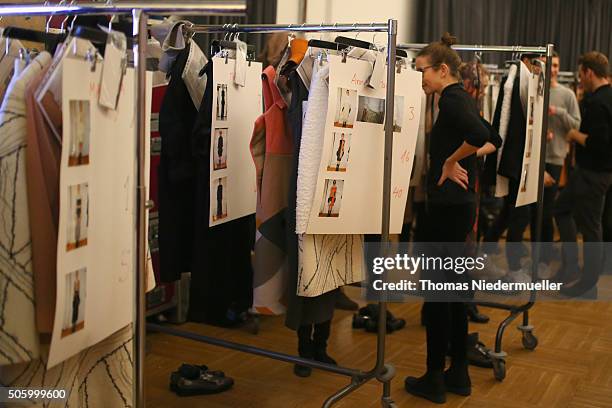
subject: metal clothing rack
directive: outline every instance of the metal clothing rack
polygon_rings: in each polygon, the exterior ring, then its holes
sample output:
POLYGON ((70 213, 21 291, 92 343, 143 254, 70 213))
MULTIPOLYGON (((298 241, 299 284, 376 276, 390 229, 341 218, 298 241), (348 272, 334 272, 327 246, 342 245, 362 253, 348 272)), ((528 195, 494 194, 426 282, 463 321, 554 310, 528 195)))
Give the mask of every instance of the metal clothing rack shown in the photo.
MULTIPOLYGON (((297 24, 279 25, 275 24, 247 25, 230 24, 222 25, 194 25, 188 28, 191 33, 260 33, 287 32, 384 32, 388 33, 387 56, 388 65, 385 107, 385 141, 382 224, 381 244, 388 245, 390 226, 390 207, 393 129, 397 27, 397 20, 391 19, 386 23, 356 24, 297 24)), ((380 324, 378 328, 377 345, 377 356, 374 368, 368 371, 353 369, 330 365, 299 357, 215 338, 155 324, 147 324, 149 329, 214 345, 278 360, 319 369, 350 377, 352 382, 326 399, 322 407, 330 407, 369 381, 375 378, 384 384, 381 402, 383 408, 391 408, 396 406, 390 395, 391 381, 395 374, 394 366, 385 363, 385 349, 386 325, 380 324)), ((386 321, 386 302, 379 302, 379 321, 386 321)))
MULTIPOLYGON (((535 242, 539 242, 541 237, 543 212, 544 174, 545 168, 546 146, 548 123, 548 112, 550 93, 551 62, 553 54, 554 44, 548 44, 544 47, 536 46, 508 46, 486 45, 453 45, 452 48, 457 51, 492 52, 502 52, 538 54, 546 57, 546 65, 543 112, 543 122, 540 143, 540 153, 536 226, 535 242)), ((528 303, 520 305, 510 305, 492 302, 478 302, 479 305, 509 311, 510 315, 500 323, 496 334, 495 351, 488 353, 493 362, 495 378, 500 381, 504 379, 506 374, 505 361, 506 353, 502 351, 502 340, 505 328, 522 313, 524 322, 518 328, 523 333, 522 342, 525 349, 534 350, 537 346, 537 339, 533 334, 533 326, 529 324, 529 311, 535 303, 535 292, 531 291, 528 303)), ((540 254, 540 245, 535 245, 533 249, 532 264, 532 279, 536 281, 540 254)), ((428 44, 398 44, 398 49, 417 51, 423 49, 428 44)))
MULTIPOLYGON (((148 15, 211 15, 242 16, 246 10, 246 0, 212 1, 187 1, 173 2, 165 1, 131 2, 109 0, 105 3, 95 2, 48 4, 0 4, 0 16, 109 15, 125 14, 132 15, 134 43, 133 50, 137 78, 135 86, 136 94, 135 114, 137 119, 136 134, 137 158, 137 215, 134 226, 137 230, 135 292, 136 307, 134 318, 134 402, 136 407, 145 407, 144 384, 144 368, 146 328, 226 348, 311 367, 351 377, 350 383, 324 401, 323 407, 330 407, 369 381, 375 378, 383 383, 382 406, 386 408, 396 407, 390 396, 391 381, 395 373, 394 367, 385 363, 385 347, 386 325, 380 324, 378 329, 376 362, 373 369, 366 371, 335 366, 285 354, 153 324, 146 324, 146 250, 147 244, 146 211, 150 206, 145 181, 146 104, 146 49, 148 37, 147 25, 148 15)), ((195 32, 220 33, 225 32, 264 33, 281 31, 298 32, 386 32, 388 36, 387 57, 388 65, 385 110, 385 143, 382 226, 381 243, 389 244, 392 149, 397 29, 397 20, 389 19, 387 23, 357 24, 320 24, 196 26, 190 28, 195 32)), ((386 321, 386 302, 380 302, 379 321, 386 321)))

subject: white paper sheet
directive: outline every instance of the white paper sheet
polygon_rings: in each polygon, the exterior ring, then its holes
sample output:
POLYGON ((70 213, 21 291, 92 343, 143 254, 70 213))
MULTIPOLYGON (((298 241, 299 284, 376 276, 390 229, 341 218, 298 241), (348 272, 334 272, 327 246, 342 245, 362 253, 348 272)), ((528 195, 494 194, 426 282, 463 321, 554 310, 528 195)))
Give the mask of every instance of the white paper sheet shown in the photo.
POLYGON ((262 90, 261 81, 262 63, 253 62, 246 69, 246 79, 245 86, 239 86, 234 83, 235 67, 235 60, 216 57, 213 60, 213 101, 210 169, 210 227, 255 213, 257 197, 255 166, 250 154, 250 142, 255 121, 262 114, 262 90))
MULTIPOLYGON (((384 160, 384 106, 386 82, 375 90, 365 85, 371 69, 370 63, 349 58, 344 64, 341 57, 330 55, 329 97, 324 144, 317 185, 307 230, 307 234, 344 234, 381 233, 384 160), (339 149, 338 141, 344 136, 343 149, 339 149)), ((391 233, 397 233, 401 231, 419 127, 421 104, 421 73, 406 69, 396 76, 392 179, 391 196, 391 233)))
POLYGON ((538 95, 538 87, 539 75, 531 75, 529 81, 526 136, 519 189, 516 203, 516 207, 530 204, 536 202, 538 198, 538 189, 541 139, 543 120, 543 105, 544 107, 543 95, 538 95))
MULTIPOLYGON (((133 310, 133 286, 135 263, 135 232, 136 166, 134 71, 129 68, 123 82, 117 110, 113 111, 102 108, 97 104, 102 66, 99 62, 93 73, 89 61, 67 59, 62 66, 63 143, 60 178, 60 210, 57 267, 57 295, 54 327, 47 366, 52 367, 109 336, 132 322, 133 310)), ((147 112, 150 112, 150 90, 149 88, 147 112)), ((148 84, 152 80, 149 73, 148 84)))

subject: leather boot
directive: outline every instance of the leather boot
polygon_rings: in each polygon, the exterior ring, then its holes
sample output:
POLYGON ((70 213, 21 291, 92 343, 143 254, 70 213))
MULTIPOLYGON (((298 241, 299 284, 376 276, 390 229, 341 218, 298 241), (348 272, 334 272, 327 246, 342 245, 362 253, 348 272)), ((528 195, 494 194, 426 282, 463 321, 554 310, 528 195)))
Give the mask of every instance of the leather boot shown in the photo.
POLYGON ((331 324, 331 320, 323 323, 315 324, 313 337, 314 353, 314 359, 317 361, 328 364, 337 365, 337 362, 327 354, 326 347, 327 349, 327 342, 329 338, 330 334, 331 324))
POLYGON ((469 396, 471 393, 471 382, 468 370, 468 362, 466 361, 457 362, 453 361, 449 369, 444 372, 444 382, 447 391, 463 396, 469 396))
POLYGON ((407 392, 413 395, 424 398, 432 402, 439 404, 444 404, 446 401, 446 394, 444 376, 443 370, 428 369, 424 376, 418 378, 414 377, 407 377, 405 380, 405 388, 407 392))
MULTIPOLYGON (((312 325, 305 325, 300 327, 297 331, 298 337, 298 353, 300 357, 309 359, 313 359, 314 355, 314 347, 312 339, 312 325)), ((312 371, 311 367, 305 366, 298 364, 294 364, 294 374, 300 377, 309 377, 312 371)))

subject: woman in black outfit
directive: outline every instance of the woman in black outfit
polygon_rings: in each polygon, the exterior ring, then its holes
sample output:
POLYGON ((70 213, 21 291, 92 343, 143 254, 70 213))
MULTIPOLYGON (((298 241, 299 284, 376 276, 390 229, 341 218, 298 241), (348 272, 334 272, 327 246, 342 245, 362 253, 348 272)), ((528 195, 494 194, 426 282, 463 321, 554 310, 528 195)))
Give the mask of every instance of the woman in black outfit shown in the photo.
MULTIPOLYGON (((422 73, 422 86, 426 94, 438 93, 439 97, 439 114, 430 134, 429 151, 430 166, 427 185, 428 203, 424 241, 439 243, 464 243, 474 221, 476 197, 475 191, 476 157, 493 152, 501 145, 501 139, 480 115, 473 100, 460 84, 459 68, 461 59, 451 46, 456 40, 447 33, 443 36, 441 41, 432 43, 420 51, 416 59, 416 69, 422 73)), ((445 403, 447 391, 466 396, 471 393, 466 347, 468 328, 467 312, 464 302, 440 302, 426 301, 424 309, 427 343, 427 372, 421 378, 407 377, 404 385, 408 392, 437 403, 445 403), (445 358, 449 342, 452 361, 449 370, 445 371, 445 358)), ((439 245, 432 245, 428 256, 463 256, 461 245, 439 245)), ((422 274, 422 278, 438 281, 465 282, 466 277, 451 271, 435 271, 429 276, 422 274)))

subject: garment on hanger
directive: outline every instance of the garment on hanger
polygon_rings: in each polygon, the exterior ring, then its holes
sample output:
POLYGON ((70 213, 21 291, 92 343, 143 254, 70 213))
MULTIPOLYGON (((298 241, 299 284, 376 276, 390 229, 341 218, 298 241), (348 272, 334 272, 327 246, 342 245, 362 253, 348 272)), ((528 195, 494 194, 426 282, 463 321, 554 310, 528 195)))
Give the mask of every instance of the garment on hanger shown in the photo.
POLYGON ((500 87, 492 123, 494 128, 498 129, 503 141, 502 147, 494 154, 488 155, 485 162, 485 168, 483 174, 483 183, 487 185, 495 185, 500 179, 514 179, 520 181, 522 158, 524 151, 526 119, 521 100, 521 77, 518 62, 510 66, 508 76, 502 79, 503 87, 500 87))
POLYGON ((363 235, 305 234, 311 209, 321 161, 325 131, 325 122, 320 119, 326 117, 328 105, 329 93, 328 83, 329 67, 326 63, 322 65, 314 61, 314 73, 306 110, 302 126, 298 157, 296 204, 296 226, 295 230, 298 235, 298 272, 297 292, 298 296, 315 297, 343 286, 363 279, 363 235))
POLYGON ((183 20, 179 20, 165 19, 162 23, 152 26, 150 29, 151 36, 157 40, 161 46, 162 54, 159 60, 158 69, 162 72, 169 73, 174 65, 181 52, 186 48, 187 42, 185 39, 185 24, 190 22, 183 20))
POLYGON ((304 119, 299 154, 299 161, 297 185, 296 212, 296 233, 303 235, 306 231, 315 193, 323 148, 323 140, 326 126, 325 119, 328 107, 329 90, 326 82, 329 74, 329 68, 327 64, 321 66, 315 63, 308 104, 304 119))
MULTIPOLYGON (((505 137, 502 148, 499 152, 498 156, 500 160, 497 173, 502 176, 515 180, 519 183, 521 177, 522 165, 522 160, 524 152, 526 127, 526 111, 523 107, 521 96, 521 90, 523 87, 523 75, 519 75, 518 66, 516 69, 517 75, 512 85, 511 99, 509 103, 506 102, 506 85, 504 86, 503 95, 503 104, 501 113, 496 112, 494 123, 499 123, 500 134, 503 129, 502 126, 507 120, 507 128, 505 137)), ((518 65, 524 65, 522 62, 518 65)), ((500 97, 502 97, 501 93, 500 89, 500 97)))
POLYGON ((287 268, 284 213, 287 205, 289 182, 292 167, 293 141, 285 119, 285 113, 287 106, 274 82, 275 69, 269 65, 262 73, 264 112, 256 121, 251 142, 251 151, 255 164, 257 179, 257 198, 256 221, 258 234, 255 244, 254 269, 254 308, 263 314, 279 314, 285 311, 286 304, 283 299, 285 297, 287 268))
POLYGON ((293 169, 290 180, 288 204, 286 214, 286 220, 287 226, 286 230, 287 242, 288 270, 287 301, 287 311, 285 323, 288 328, 295 330, 304 325, 329 321, 333 316, 337 294, 337 291, 330 291, 315 297, 305 297, 297 295, 298 279, 298 255, 299 251, 298 236, 295 232, 296 212, 297 175, 299 162, 299 153, 301 140, 304 105, 308 103, 308 90, 297 71, 297 66, 289 75, 289 81, 292 91, 292 99, 287 111, 287 118, 291 127, 295 149, 293 157, 293 169))
POLYGON ((181 74, 187 62, 189 51, 186 47, 179 55, 169 73, 170 79, 159 113, 159 129, 162 145, 158 173, 159 248, 161 282, 172 282, 180 279, 181 273, 192 271, 192 258, 194 237, 195 187, 194 173, 195 169, 191 137, 191 132, 196 122, 197 112, 181 74))
POLYGON ((51 56, 45 52, 38 55, 24 70, 20 75, 13 77, 8 87, 0 109, 0 173, 3 179, 1 192, 0 213, 5 214, 3 218, 4 226, 0 235, 0 287, 4 288, 5 299, 2 309, 0 332, 0 365, 27 362, 39 357, 39 346, 35 323, 34 300, 34 291, 32 275, 32 259, 26 181, 26 128, 27 124, 25 100, 25 90, 27 85, 40 74, 50 62, 51 56))
POLYGON ((193 269, 191 276, 189 320, 224 326, 231 326, 243 321, 242 317, 252 304, 253 288, 253 270, 251 264, 251 251, 255 234, 254 225, 254 217, 250 215, 209 228, 211 204, 211 149, 213 102, 213 64, 211 60, 204 70, 208 78, 204 95, 191 136, 191 143, 195 169, 195 216, 192 228, 195 228, 194 237, 193 269))
POLYGON ((14 74, 15 61, 19 56, 19 50, 23 48, 23 46, 19 40, 12 39, 8 39, 4 37, 0 37, 0 101, 3 100, 6 89, 14 74), (9 51, 7 55, 6 51, 7 45, 5 41, 9 41, 9 51))
POLYGON ((31 228, 32 254, 32 264, 34 279, 36 318, 36 325, 39 333, 52 333, 55 314, 56 296, 56 282, 57 248, 59 213, 59 186, 61 151, 61 145, 50 130, 38 105, 35 100, 35 94, 49 66, 41 72, 37 78, 33 79, 26 90, 27 136, 26 159, 26 166, 28 205, 31 228))

